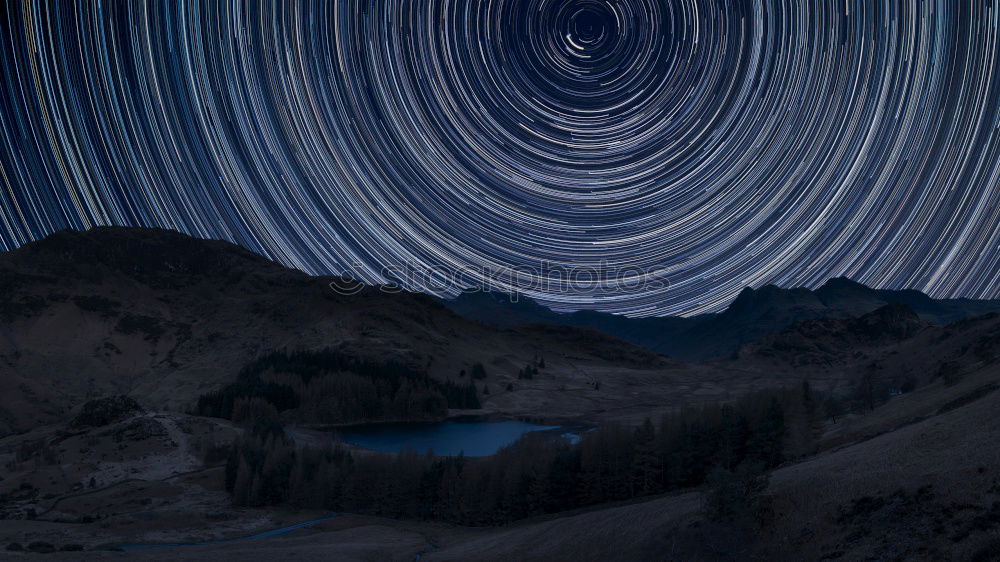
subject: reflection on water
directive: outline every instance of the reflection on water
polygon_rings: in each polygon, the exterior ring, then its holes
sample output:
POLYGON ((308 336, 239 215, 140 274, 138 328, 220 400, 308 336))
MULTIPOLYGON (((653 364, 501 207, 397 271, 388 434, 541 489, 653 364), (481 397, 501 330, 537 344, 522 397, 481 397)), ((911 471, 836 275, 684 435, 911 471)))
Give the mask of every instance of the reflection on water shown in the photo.
POLYGON ((354 427, 341 430, 338 435, 345 442, 365 448, 386 452, 414 451, 421 453, 431 451, 440 456, 455 456, 461 453, 467 456, 488 456, 494 454, 500 449, 513 443, 525 433, 540 431, 553 432, 553 436, 564 436, 572 441, 580 438, 574 433, 569 433, 561 426, 545 426, 516 421, 447 421, 439 423, 419 424, 384 424, 354 427))

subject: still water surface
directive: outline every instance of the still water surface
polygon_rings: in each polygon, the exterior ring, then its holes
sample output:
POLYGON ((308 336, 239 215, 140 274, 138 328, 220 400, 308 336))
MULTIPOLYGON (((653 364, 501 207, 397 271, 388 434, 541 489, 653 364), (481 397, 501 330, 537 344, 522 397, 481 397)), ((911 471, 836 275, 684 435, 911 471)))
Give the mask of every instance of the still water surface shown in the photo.
POLYGON ((487 456, 495 454, 498 450, 513 443, 524 434, 537 431, 561 433, 561 426, 545 426, 516 421, 459 421, 451 420, 438 423, 406 424, 383 424, 345 428, 338 432, 341 440, 364 448, 393 453, 407 451, 422 453, 430 451, 439 456, 455 456, 462 453, 466 456, 487 456))

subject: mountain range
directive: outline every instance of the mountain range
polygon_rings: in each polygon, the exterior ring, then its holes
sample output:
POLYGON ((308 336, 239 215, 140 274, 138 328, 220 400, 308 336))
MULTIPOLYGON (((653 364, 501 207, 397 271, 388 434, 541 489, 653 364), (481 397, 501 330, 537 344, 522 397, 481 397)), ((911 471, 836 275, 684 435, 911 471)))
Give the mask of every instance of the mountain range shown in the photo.
POLYGON ((340 295, 328 286, 339 278, 308 276, 226 242, 197 239, 168 230, 97 228, 85 232, 63 231, 0 256, 0 394, 0 435, 60 420, 90 397, 128 393, 157 411, 190 409, 198 396, 229 384, 250 361, 273 350, 332 350, 368 361, 397 361, 441 381, 467 385, 466 373, 479 362, 491 376, 477 389, 495 391, 483 398, 483 412, 522 417, 624 419, 694 401, 723 399, 758 388, 812 375, 833 385, 846 385, 860 367, 881 360, 891 374, 905 371, 904 355, 919 357, 931 371, 948 358, 969 355, 990 342, 988 335, 996 321, 985 315, 963 341, 943 337, 948 322, 1000 309, 997 301, 935 300, 915 291, 879 291, 839 278, 815 291, 770 287, 744 290, 728 309, 718 315, 635 319, 595 312, 559 314, 530 301, 512 303, 497 294, 472 294, 447 302, 421 294, 367 288, 355 295, 340 295), (548 362, 546 376, 527 383, 517 373, 541 356, 548 362), (874 326, 883 331, 881 339, 858 341, 874 326), (897 349, 921 341, 901 357, 897 349))
POLYGON ((507 294, 492 292, 468 292, 449 300, 441 300, 445 306, 464 317, 498 327, 508 327, 536 323, 592 328, 659 353, 687 361, 700 361, 733 356, 742 346, 799 322, 821 318, 847 319, 867 314, 887 305, 906 305, 923 321, 933 324, 945 324, 972 317, 1000 311, 1000 300, 934 299, 916 290, 886 290, 874 289, 846 278, 832 278, 816 290, 804 288, 780 288, 771 284, 755 289, 746 287, 722 313, 683 317, 677 316, 634 318, 593 311, 558 313, 522 296, 514 300, 507 294))
POLYGON ((97 228, 85 232, 63 231, 0 256, 0 395, 0 435, 65 418, 71 409, 91 397, 113 394, 132 394, 157 410, 190 408, 196 398, 233 380, 246 363, 272 350, 332 350, 367 361, 398 362, 442 380, 460 380, 459 375, 481 361, 492 372, 514 373, 542 352, 581 363, 642 369, 670 362, 666 358, 592 330, 572 328, 562 334, 571 343, 539 342, 536 329, 498 330, 459 317, 428 296, 418 293, 386 292, 372 286, 352 295, 339 294, 329 286, 340 278, 311 276, 292 270, 230 243, 197 239, 171 231, 151 229, 97 228))

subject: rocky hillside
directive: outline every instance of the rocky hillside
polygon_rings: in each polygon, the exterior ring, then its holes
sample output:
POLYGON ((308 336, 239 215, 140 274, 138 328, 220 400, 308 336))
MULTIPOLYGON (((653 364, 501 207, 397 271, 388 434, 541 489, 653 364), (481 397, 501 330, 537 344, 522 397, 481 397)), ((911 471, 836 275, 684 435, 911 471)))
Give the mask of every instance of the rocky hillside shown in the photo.
POLYGON ((900 343, 933 326, 925 322, 906 304, 890 304, 856 318, 819 318, 796 323, 775 334, 763 337, 759 341, 742 346, 737 356, 744 360, 756 357, 782 358, 797 365, 814 364, 828 364, 838 359, 855 355, 865 349, 900 343))
POLYGON ((885 301, 883 292, 871 293, 838 280, 817 291, 776 289, 746 290, 724 314, 696 319, 615 319, 628 327, 630 339, 644 330, 662 338, 652 327, 679 322, 696 322, 670 345, 696 350, 743 350, 722 360, 691 364, 672 360, 589 327, 539 323, 504 329, 461 317, 430 296, 367 288, 354 295, 337 294, 329 285, 339 278, 310 276, 271 262, 230 243, 201 240, 162 230, 101 228, 86 232, 62 232, 0 257, 0 435, 22 432, 42 424, 71 420, 82 403, 102 396, 129 395, 149 411, 189 411, 200 396, 232 385, 243 368, 272 351, 327 351, 359 360, 358 364, 393 362, 443 383, 476 387, 483 413, 532 419, 635 422, 686 405, 728 400, 762 388, 795 385, 808 377, 819 387, 847 389, 872 372, 892 389, 913 373, 922 381, 937 376, 956 377, 983 364, 996 349, 997 317, 987 316, 946 325, 934 324, 925 317, 935 301, 889 307, 855 320, 849 312, 885 301), (768 326, 794 326, 787 332, 746 347, 774 329, 768 326), (519 374, 544 358, 545 368, 528 380, 519 374), (846 299, 845 290, 884 297, 846 299), (472 380, 473 365, 480 364, 484 377, 472 380), (835 304, 838 317, 824 316, 835 304))
MULTIPOLYGON (((0 257, 0 395, 0 435, 67 418, 73 408, 93 397, 127 393, 154 410, 187 410, 198 396, 233 381, 241 368, 271 350, 331 350, 369 361, 398 362, 442 380, 469 381, 459 377, 476 363, 484 363, 492 378, 476 384, 492 383, 497 391, 505 388, 523 366, 542 354, 601 365, 612 357, 616 366, 643 370, 667 364, 665 358, 596 332, 585 332, 586 346, 540 340, 535 335, 486 327, 457 316, 428 296, 411 293, 388 293, 371 286, 354 295, 340 295, 329 287, 336 278, 314 277, 289 269, 229 243, 195 239, 175 232, 143 229, 100 228, 85 232, 61 232, 0 257)), ((555 360, 551 371, 559 373, 559 360, 555 360)))

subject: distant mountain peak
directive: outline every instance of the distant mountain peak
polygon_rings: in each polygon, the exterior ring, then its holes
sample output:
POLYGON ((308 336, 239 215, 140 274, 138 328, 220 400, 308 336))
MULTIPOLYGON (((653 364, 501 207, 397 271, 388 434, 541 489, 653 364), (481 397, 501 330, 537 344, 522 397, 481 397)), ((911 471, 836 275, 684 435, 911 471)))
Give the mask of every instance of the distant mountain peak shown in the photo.
POLYGON ((846 277, 840 276, 828 279, 817 291, 828 290, 850 290, 868 292, 872 291, 872 289, 861 283, 846 277))
POLYGON ((745 287, 722 314, 726 316, 737 316, 762 312, 770 309, 786 307, 801 307, 812 308, 820 305, 812 292, 804 288, 793 288, 785 289, 772 284, 768 284, 756 290, 750 287, 745 287))
POLYGON ((748 303, 754 300, 756 292, 751 286, 747 286, 742 289, 734 300, 730 303, 729 308, 732 308, 736 306, 742 306, 741 302, 742 303, 748 303))

